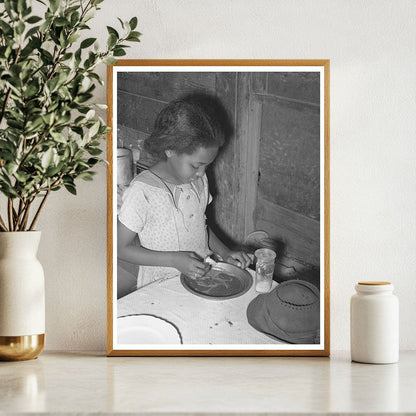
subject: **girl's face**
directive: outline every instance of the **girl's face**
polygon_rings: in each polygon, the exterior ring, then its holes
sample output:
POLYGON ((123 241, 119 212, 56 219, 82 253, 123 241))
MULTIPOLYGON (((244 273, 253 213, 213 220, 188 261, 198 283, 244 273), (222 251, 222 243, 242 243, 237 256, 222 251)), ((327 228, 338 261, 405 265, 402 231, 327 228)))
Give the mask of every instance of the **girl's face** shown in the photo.
POLYGON ((173 151, 167 151, 167 162, 175 179, 180 183, 188 183, 198 178, 203 176, 208 165, 214 161, 218 153, 218 147, 199 147, 196 151, 191 154, 179 153, 179 154, 173 151))

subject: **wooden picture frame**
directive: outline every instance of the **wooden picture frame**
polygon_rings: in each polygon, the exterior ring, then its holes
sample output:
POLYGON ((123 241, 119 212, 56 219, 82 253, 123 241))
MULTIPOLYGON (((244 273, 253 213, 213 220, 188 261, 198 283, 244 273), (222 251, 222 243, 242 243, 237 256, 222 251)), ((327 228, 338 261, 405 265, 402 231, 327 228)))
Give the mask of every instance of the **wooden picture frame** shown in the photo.
MULTIPOLYGON (((112 128, 108 135, 107 157, 108 161, 108 239, 107 356, 329 356, 330 344, 329 239, 330 235, 329 184, 329 97, 330 60, 121 60, 107 70, 108 102, 107 124, 112 128), (117 257, 117 215, 123 193, 132 177, 148 168, 152 163, 143 149, 143 142, 150 134, 157 114, 171 100, 193 95, 214 97, 220 104, 230 124, 227 144, 208 174, 210 190, 215 202, 209 206, 207 224, 229 243, 246 249, 248 243, 262 244, 272 240, 277 255, 273 287, 288 287, 305 282, 319 294, 312 303, 297 304, 290 293, 283 301, 276 290, 277 297, 288 306, 290 326, 283 328, 279 317, 271 317, 280 330, 291 335, 286 340, 264 328, 256 328, 248 321, 246 309, 259 295, 255 290, 255 272, 249 270, 253 284, 243 296, 222 300, 205 298, 190 292, 178 276, 135 289, 134 283, 127 295, 119 287, 131 278, 136 279, 137 265, 124 262, 117 257), (295 323, 294 311, 307 312, 314 301, 319 303, 318 335, 314 341, 294 341, 288 328, 295 323), (269 240, 261 238, 252 231, 266 231, 269 240), (122 165, 120 156, 128 163, 122 165)), ((298 325, 306 325, 307 318, 298 325)))

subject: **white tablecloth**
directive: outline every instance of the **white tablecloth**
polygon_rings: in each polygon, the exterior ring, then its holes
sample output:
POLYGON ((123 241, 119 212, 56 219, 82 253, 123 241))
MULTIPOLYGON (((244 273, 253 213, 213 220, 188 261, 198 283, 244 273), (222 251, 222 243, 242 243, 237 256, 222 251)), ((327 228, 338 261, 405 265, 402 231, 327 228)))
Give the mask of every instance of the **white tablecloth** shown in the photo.
MULTIPOLYGON (((239 297, 226 300, 211 300, 194 295, 184 288, 179 277, 163 281, 156 282, 139 289, 118 300, 117 305, 117 317, 136 314, 151 314, 162 318, 174 324, 181 332, 183 344, 277 344, 281 343, 256 330, 248 323, 246 315, 247 306, 258 294, 255 290, 254 284, 246 293, 239 297)), ((247 269, 253 275, 253 270, 247 269)), ((273 281, 273 287, 277 284, 273 281)))

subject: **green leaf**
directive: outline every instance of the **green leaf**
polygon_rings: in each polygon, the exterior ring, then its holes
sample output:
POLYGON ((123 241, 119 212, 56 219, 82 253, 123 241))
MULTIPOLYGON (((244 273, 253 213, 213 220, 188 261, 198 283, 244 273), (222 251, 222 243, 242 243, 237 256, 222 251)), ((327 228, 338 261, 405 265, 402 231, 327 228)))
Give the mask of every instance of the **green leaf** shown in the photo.
POLYGON ((7 172, 9 176, 13 175, 17 170, 18 166, 15 162, 10 162, 6 164, 4 168, 6 172, 7 172))
POLYGON ((59 80, 59 78, 60 77, 56 76, 50 80, 47 84, 51 92, 53 93, 57 88, 59 80))
POLYGON ((126 53, 122 48, 116 47, 115 49, 114 47, 113 55, 116 56, 125 56, 126 54, 126 53))
POLYGON ((68 40, 65 35, 65 32, 62 30, 60 33, 59 38, 59 42, 61 47, 64 48, 68 45, 68 40))
POLYGON ((13 189, 13 187, 3 183, 0 188, 1 192, 4 193, 6 197, 10 198, 14 198, 18 196, 17 192, 13 189))
POLYGON ((88 73, 88 74, 90 78, 90 79, 94 79, 98 81, 101 85, 104 85, 104 82, 98 74, 91 72, 88 73))
POLYGON ((76 103, 81 104, 87 101, 92 98, 92 94, 79 94, 75 100, 76 103))
POLYGON ((46 169, 50 166, 53 161, 54 157, 54 150, 53 148, 49 148, 44 154, 42 157, 41 162, 41 164, 42 168, 46 169))
POLYGON ((4 5, 7 13, 11 20, 15 20, 16 8, 15 9, 16 3, 15 1, 6 0, 4 5))
POLYGON ((44 123, 42 118, 40 117, 36 117, 32 122, 32 120, 27 123, 26 125, 25 132, 29 134, 34 132, 36 131, 40 131, 43 127, 44 123))
POLYGON ((42 18, 38 16, 30 16, 26 21, 27 23, 32 24, 38 23, 38 22, 42 20, 42 18))
POLYGON ((65 18, 61 17, 57 17, 54 21, 53 20, 54 26, 59 27, 70 25, 70 22, 65 18))
POLYGON ((93 156, 97 156, 101 154, 102 152, 102 150, 98 148, 89 148, 87 149, 88 153, 89 153, 93 156))
POLYGON ((88 111, 85 117, 88 120, 92 119, 93 117, 94 119, 95 114, 95 110, 92 109, 88 111))
POLYGON ((129 22, 130 29, 133 30, 137 27, 138 20, 137 17, 133 17, 129 22))
POLYGON ((12 34, 13 30, 11 26, 6 23, 6 22, 1 19, 0 20, 0 28, 2 32, 6 35, 12 34))
POLYGON ((60 0, 50 0, 49 2, 50 8, 53 14, 54 13, 57 11, 57 10, 59 6, 60 0))
MULTIPOLYGON (((86 13, 83 19, 83 21, 84 23, 88 21, 94 17, 95 13, 94 7, 86 13)), ((87 25, 81 25, 80 28, 85 28, 90 29, 87 25)))
POLYGON ((55 131, 51 131, 50 133, 54 140, 59 143, 63 143, 66 144, 67 142, 66 138, 60 133, 55 131))
POLYGON ((27 10, 27 5, 25 0, 17 0, 17 9, 18 13, 22 13, 26 8, 27 10))
POLYGON ((39 26, 35 26, 28 30, 25 36, 26 39, 30 37, 39 31, 39 26))
POLYGON ((141 33, 137 32, 139 34, 137 35, 133 33, 137 33, 135 32, 131 32, 131 33, 126 39, 127 41, 132 42, 140 42, 139 36, 140 38, 141 33))
POLYGON ((4 140, 0 140, 1 157, 1 159, 5 159, 4 155, 5 151, 9 151, 10 152, 14 151, 15 147, 9 142, 4 140))
POLYGON ((32 11, 32 8, 30 7, 25 6, 24 10, 22 11, 22 15, 25 19, 27 17, 25 16, 31 15, 32 11))
POLYGON ((87 162, 88 163, 90 167, 92 167, 97 164, 100 160, 101 159, 93 158, 89 158, 87 162))
POLYGON ((28 84, 24 92, 25 99, 26 98, 30 98, 36 95, 38 91, 38 87, 37 84, 28 84))
POLYGON ((80 35, 75 33, 76 34, 71 35, 68 40, 69 44, 71 44, 77 41, 80 37, 80 35))
POLYGON ((72 28, 73 27, 74 27, 79 20, 80 16, 78 12, 76 11, 72 13, 70 19, 72 28))
POLYGON ((64 61, 70 60, 73 56, 73 54, 69 52, 65 53, 62 57, 61 60, 64 61))
POLYGON ((63 157, 61 157, 65 160, 69 158, 70 156, 70 148, 67 146, 64 151, 63 157))
POLYGON ((111 49, 117 44, 118 39, 119 38, 112 33, 111 32, 109 36, 107 41, 108 49, 112 50, 111 49))
POLYGON ((16 172, 15 171, 14 176, 19 182, 24 183, 26 182, 29 177, 28 175, 22 172, 16 172))
POLYGON ((54 167, 49 167, 46 171, 45 176, 51 178, 49 177, 53 177, 58 174, 61 170, 63 166, 61 162, 58 166, 54 167))
POLYGON ((52 112, 41 116, 46 125, 52 125, 55 116, 54 112, 52 112))
POLYGON ((103 60, 103 62, 104 64, 109 65, 113 65, 117 63, 117 59, 116 59, 112 57, 108 57, 103 60))
POLYGON ((53 58, 52 54, 48 51, 44 49, 42 49, 40 50, 41 56, 41 58, 43 62, 47 65, 53 63, 53 58))
POLYGON ((7 120, 8 127, 12 127, 21 130, 19 129, 23 129, 23 123, 19 121, 16 121, 12 119, 7 120))
POLYGON ((100 123, 98 120, 90 129, 88 133, 89 138, 91 138, 95 136, 98 132, 100 127, 100 123))
POLYGON ((65 188, 72 194, 75 195, 77 194, 75 186, 70 184, 64 184, 65 188))
POLYGON ((93 179, 93 174, 94 176, 95 172, 90 172, 86 171, 79 174, 77 178, 84 179, 82 180, 88 181, 92 181, 93 179))
POLYGON ((25 26, 23 22, 21 21, 19 21, 16 26, 16 33, 19 35, 23 34, 24 30, 25 30, 25 26))
POLYGON ((112 34, 116 37, 117 41, 120 37, 117 31, 113 28, 109 26, 107 26, 107 30, 110 36, 112 34))
POLYGON ((88 38, 84 40, 83 40, 80 45, 81 49, 83 49, 87 48, 93 44, 97 39, 95 38, 88 38))

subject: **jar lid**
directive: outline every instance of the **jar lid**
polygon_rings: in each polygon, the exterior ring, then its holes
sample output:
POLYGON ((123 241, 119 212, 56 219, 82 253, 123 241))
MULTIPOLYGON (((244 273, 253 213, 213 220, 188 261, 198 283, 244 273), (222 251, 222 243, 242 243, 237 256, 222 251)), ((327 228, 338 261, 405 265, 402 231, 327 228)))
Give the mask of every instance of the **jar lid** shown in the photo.
POLYGON ((394 286, 390 282, 382 281, 361 281, 363 282, 358 282, 355 286, 356 291, 358 292, 370 294, 373 293, 387 292, 392 291, 394 290, 394 286))
POLYGON ((254 254, 257 258, 261 258, 263 260, 273 260, 276 258, 276 254, 273 250, 266 248, 259 248, 261 249, 257 249, 254 254))

